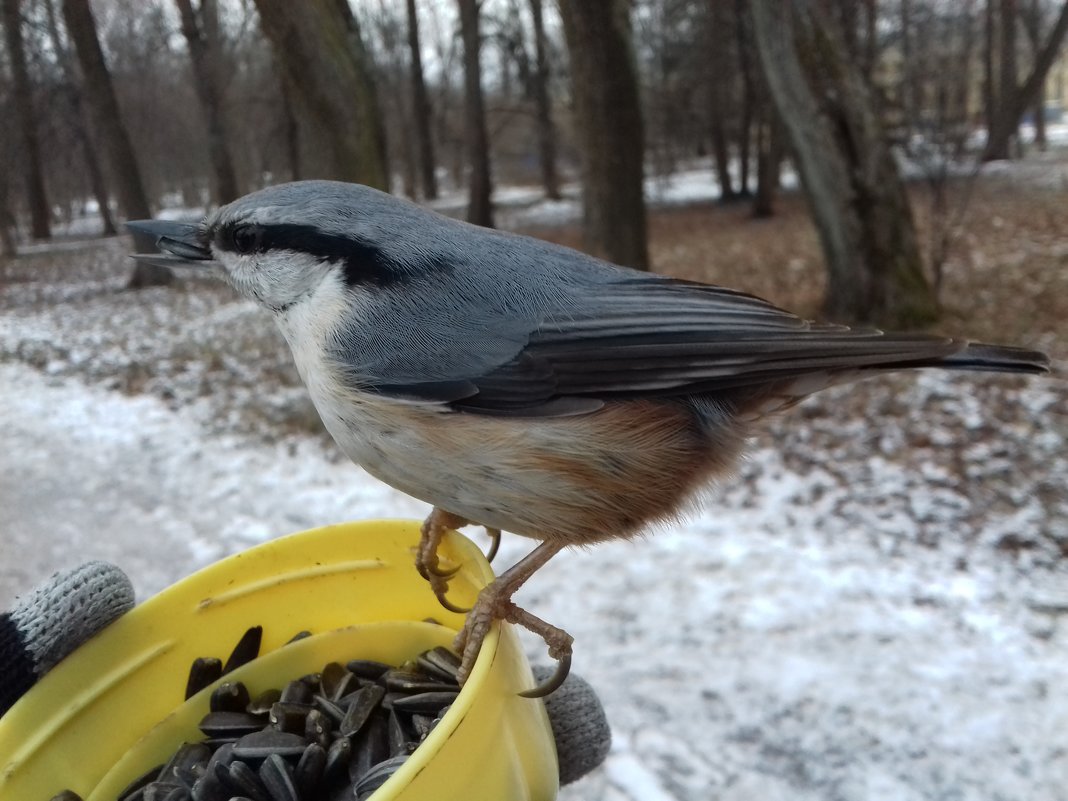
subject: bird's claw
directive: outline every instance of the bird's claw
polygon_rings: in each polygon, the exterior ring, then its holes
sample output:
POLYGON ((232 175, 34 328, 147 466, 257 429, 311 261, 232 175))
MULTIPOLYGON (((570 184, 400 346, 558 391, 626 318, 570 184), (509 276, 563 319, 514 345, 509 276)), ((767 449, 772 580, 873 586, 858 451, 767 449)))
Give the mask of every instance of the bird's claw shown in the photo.
POLYGON ((424 578, 430 579, 431 575, 435 577, 447 580, 456 575, 460 569, 460 565, 445 569, 441 568, 437 563, 432 564, 426 564, 422 567, 425 571, 424 578))
POLYGON ((519 697, 534 699, 547 697, 561 687, 568 676, 571 668, 572 656, 570 652, 563 655, 558 659, 555 671, 548 679, 529 690, 518 692, 519 697))
POLYGON ((456 605, 449 601, 446 595, 448 588, 446 583, 440 586, 432 585, 435 595, 442 607, 451 612, 459 614, 466 614, 470 612, 471 608, 461 607, 456 605))
POLYGON ((486 533, 491 539, 491 545, 485 556, 486 560, 491 563, 497 554, 501 543, 501 529, 486 527, 486 533))

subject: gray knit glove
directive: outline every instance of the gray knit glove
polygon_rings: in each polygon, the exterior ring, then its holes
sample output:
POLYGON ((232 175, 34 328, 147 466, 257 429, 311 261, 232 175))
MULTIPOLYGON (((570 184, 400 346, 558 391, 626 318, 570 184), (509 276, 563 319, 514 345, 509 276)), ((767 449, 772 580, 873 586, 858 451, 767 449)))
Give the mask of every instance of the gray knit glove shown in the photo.
MULTIPOLYGON (((591 686, 579 676, 573 673, 568 675, 561 687, 543 699, 545 704, 556 743, 559 764, 560 784, 566 785, 582 777, 603 763, 611 746, 611 732, 600 700, 591 686)), ((538 666, 533 668, 535 679, 539 684, 548 680, 555 671, 552 667, 538 666)))
POLYGON ((72 570, 58 573, 19 601, 12 611, 0 614, 0 717, 47 672, 76 648, 134 606, 133 588, 125 573, 112 565, 99 561, 84 564, 72 570))

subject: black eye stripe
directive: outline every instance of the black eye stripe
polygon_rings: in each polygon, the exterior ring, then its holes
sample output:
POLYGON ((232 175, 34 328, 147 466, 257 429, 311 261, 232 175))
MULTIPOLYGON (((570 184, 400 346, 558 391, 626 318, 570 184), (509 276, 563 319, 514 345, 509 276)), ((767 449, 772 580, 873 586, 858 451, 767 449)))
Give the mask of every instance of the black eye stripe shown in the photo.
POLYGON ((272 250, 288 250, 312 255, 327 261, 342 263, 346 284, 353 286, 370 284, 380 286, 394 284, 409 277, 408 273, 384 254, 378 246, 369 244, 354 237, 322 232, 312 226, 282 223, 260 224, 239 223, 220 227, 214 233, 214 243, 219 250, 238 253, 265 252, 272 250))

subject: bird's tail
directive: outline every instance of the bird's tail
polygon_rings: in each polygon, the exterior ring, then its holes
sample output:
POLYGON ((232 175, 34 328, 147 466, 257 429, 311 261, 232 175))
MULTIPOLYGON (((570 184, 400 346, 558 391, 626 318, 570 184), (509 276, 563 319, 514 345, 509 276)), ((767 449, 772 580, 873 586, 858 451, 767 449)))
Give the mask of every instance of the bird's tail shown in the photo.
POLYGON ((1036 374, 1048 373, 1050 369, 1050 359, 1046 354, 1039 351, 1015 347, 980 343, 968 343, 963 349, 951 355, 936 359, 903 365, 910 367, 936 367, 957 370, 1036 374))

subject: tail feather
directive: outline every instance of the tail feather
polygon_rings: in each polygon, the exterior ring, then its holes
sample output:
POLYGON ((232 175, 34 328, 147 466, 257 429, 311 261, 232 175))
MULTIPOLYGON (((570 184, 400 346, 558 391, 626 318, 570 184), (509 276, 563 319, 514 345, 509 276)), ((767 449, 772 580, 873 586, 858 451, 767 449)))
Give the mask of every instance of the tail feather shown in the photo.
POLYGON ((1048 373, 1050 369, 1050 359, 1046 354, 1039 351, 1015 347, 980 343, 969 343, 961 351, 931 363, 930 365, 955 370, 984 371, 1029 374, 1041 374, 1048 373))

